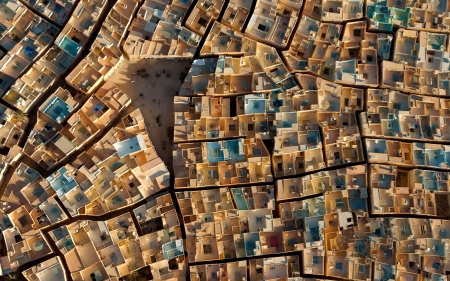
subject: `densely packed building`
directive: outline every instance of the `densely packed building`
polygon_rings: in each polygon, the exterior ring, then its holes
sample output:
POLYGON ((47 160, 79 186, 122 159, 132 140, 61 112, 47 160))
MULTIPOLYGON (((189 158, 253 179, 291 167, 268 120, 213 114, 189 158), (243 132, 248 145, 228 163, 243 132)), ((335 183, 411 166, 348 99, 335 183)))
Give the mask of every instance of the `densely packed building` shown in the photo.
POLYGON ((450 275, 450 193, 450 30, 450 7, 448 1, 436 0, 409 1, 353 0, 144 0, 2 0, 0 4, 0 277, 15 279, 19 273, 28 281, 170 280, 221 281, 296 281, 345 280, 446 281, 450 275), (146 72, 157 59, 163 63, 180 60, 179 76, 165 71, 146 72), (180 83, 178 92, 162 93, 174 98, 164 105, 158 98, 165 79, 180 83), (156 108, 146 108, 144 99, 165 110, 165 116, 143 117, 156 108), (168 132, 159 149, 156 141, 160 126, 168 132), (151 89, 140 81, 154 82, 151 89), (180 66, 190 59, 190 69, 180 66), (170 161, 160 152, 167 149, 170 161), (117 72, 129 77, 118 79, 117 72))

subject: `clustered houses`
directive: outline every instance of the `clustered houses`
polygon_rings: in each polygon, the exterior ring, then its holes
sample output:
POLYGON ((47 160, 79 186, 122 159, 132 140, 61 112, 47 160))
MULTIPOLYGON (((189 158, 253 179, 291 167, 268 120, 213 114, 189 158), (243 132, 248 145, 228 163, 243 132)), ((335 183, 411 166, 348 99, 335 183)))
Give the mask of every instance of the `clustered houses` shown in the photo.
POLYGON ((367 199, 371 193, 372 214, 380 213, 391 214, 411 213, 425 217, 431 215, 448 216, 448 208, 447 173, 422 170, 398 170, 395 166, 379 165, 348 167, 349 174, 338 170, 325 173, 321 172, 300 178, 294 183, 283 180, 282 185, 292 184, 294 194, 283 197, 278 193, 280 218, 288 225, 300 232, 304 242, 305 248, 302 253, 303 259, 302 273, 357 280, 367 280, 373 274, 376 280, 400 278, 398 276, 410 276, 415 280, 420 280, 420 274, 430 276, 444 276, 443 268, 447 262, 444 257, 446 252, 446 227, 449 222, 438 219, 404 218, 370 218, 367 199), (298 193, 299 186, 302 190, 310 190, 313 194, 317 192, 322 195, 311 199, 294 201, 283 203, 285 199, 307 196, 311 193, 298 193), (438 180, 431 184, 430 179, 438 180), (318 187, 316 192, 310 189, 318 187), (419 192, 408 192, 412 190, 419 192))
POLYGON ((294 277, 299 274, 300 264, 298 256, 294 256, 284 255, 286 256, 271 258, 257 258, 235 262, 198 265, 190 266, 190 280, 198 281, 203 280, 202 277, 214 279, 235 280, 267 280, 274 279, 301 280, 301 277, 294 277))
POLYGON ((354 0, 332 1, 328 1, 324 2, 317 0, 312 1, 304 1, 303 15, 319 20, 329 22, 337 22, 337 23, 355 20, 363 18, 364 15, 363 10, 364 3, 360 1, 354 0))
POLYGON ((32 1, 27 1, 31 6, 37 10, 39 14, 47 17, 55 22, 59 25, 63 25, 69 17, 71 15, 71 11, 73 7, 74 1, 66 1, 68 0, 59 1, 51 0, 53 1, 34 0, 30 0, 32 1))
POLYGON ((55 257, 46 260, 39 264, 30 268, 22 273, 27 280, 63 280, 60 278, 64 278, 65 270, 61 263, 60 257, 55 257))
POLYGON ((282 179, 283 180, 277 180, 277 192, 276 196, 277 200, 284 200, 308 196, 320 194, 327 192, 342 190, 347 189, 347 185, 353 185, 358 188, 367 185, 366 176, 368 172, 365 165, 357 165, 346 168, 314 173, 307 176, 282 179))
MULTIPOLYGON (((249 19, 252 1, 242 0, 230 0, 227 7, 225 9, 221 22, 223 24, 238 32, 242 32, 245 22, 249 19)), ((204 43, 207 44, 207 41, 204 43)))
POLYGON ((103 138, 89 149, 80 154, 75 161, 62 167, 45 179, 56 193, 62 203, 71 215, 84 214, 103 214, 124 207, 142 200, 155 193, 169 186, 169 173, 165 165, 157 155, 144 126, 142 115, 138 109, 122 118, 118 125, 107 131, 103 138))
POLYGON ((177 149, 174 153, 175 188, 218 185, 233 185, 245 183, 269 182, 272 181, 270 158, 269 154, 261 139, 246 139, 240 138, 236 139, 187 144, 178 144, 177 149))
POLYGON ((183 217, 186 236, 186 249, 189 262, 209 261, 236 258, 258 256, 283 252, 294 251, 294 246, 298 241, 292 244, 279 218, 274 218, 275 201, 274 186, 254 186, 242 188, 224 188, 194 191, 177 192, 177 196, 183 217))
POLYGON ((196 60, 180 90, 180 96, 201 96, 205 95, 222 96, 235 96, 250 93, 261 93, 279 89, 287 90, 291 89, 294 90, 299 88, 292 75, 288 70, 277 53, 276 49, 260 43, 252 44, 249 40, 249 47, 255 51, 249 51, 249 55, 240 57, 222 56, 213 58, 196 60))
POLYGON ((68 90, 60 88, 47 99, 38 110, 37 115, 37 121, 25 145, 23 152, 42 167, 48 170, 71 154, 81 149, 85 143, 104 131, 109 124, 117 119, 122 111, 130 105, 131 101, 126 94, 119 90, 114 83, 107 82, 81 106, 74 98, 68 90))
POLYGON ((220 22, 211 23, 213 8, 198 31, 206 40, 174 101, 174 171, 176 195, 181 209, 186 235, 186 256, 190 263, 203 262, 190 268, 192 280, 236 279, 263 280, 275 278, 300 278, 301 274, 356 280, 410 278, 419 280, 444 276, 446 259, 427 249, 429 243, 446 244, 439 238, 448 222, 437 219, 407 219, 381 218, 376 215, 397 214, 442 217, 447 216, 448 194, 448 172, 429 170, 430 166, 448 170, 450 157, 447 139, 447 102, 445 98, 427 97, 423 95, 448 95, 448 36, 441 33, 447 20, 447 3, 418 3, 411 7, 404 1, 368 1, 364 4, 358 1, 308 1, 304 3, 277 1, 256 1, 253 13, 246 14, 246 1, 229 3, 220 22), (261 163, 270 156, 268 172, 259 181, 250 168, 251 163, 261 163), (289 251, 301 251, 303 266, 298 272, 295 257, 289 256, 289 251), (281 258, 256 258, 276 252, 288 253, 281 258), (236 262, 221 262, 233 258, 247 258, 236 262), (249 152, 250 143, 261 144, 249 152), (433 11, 436 5, 441 9, 441 14, 433 11), (274 178, 276 186, 269 185, 274 178), (209 27, 209 34, 203 33, 209 27))
POLYGON ((188 141, 201 140, 207 142, 179 143, 174 153, 175 187, 180 187, 236 184, 248 182, 257 182, 261 171, 270 170, 259 181, 268 182, 271 171, 265 159, 270 156, 262 140, 275 140, 270 160, 275 177, 296 174, 344 164, 359 162, 364 160, 361 139, 356 121, 355 111, 364 109, 364 90, 342 86, 308 74, 297 74, 295 79, 289 72, 273 48, 256 43, 256 55, 240 57, 221 56, 214 59, 203 59, 195 61, 180 91, 180 96, 175 98, 175 116, 174 141, 188 141), (233 162, 240 162, 245 159, 250 159, 243 167, 255 166, 256 171, 235 170, 233 162), (208 170, 207 178, 204 175, 206 166, 208 170), (225 140, 211 141, 225 138, 234 138, 225 140))
POLYGON ((279 203, 280 216, 291 229, 295 229, 303 241, 304 248, 302 252, 303 262, 302 272, 306 274, 323 275, 346 279, 366 280, 371 276, 371 265, 365 256, 370 256, 369 241, 370 232, 361 227, 367 219, 367 189, 363 187, 357 187, 351 183, 345 183, 346 190, 339 190, 334 182, 330 182, 328 177, 328 183, 333 191, 328 191, 324 195, 304 200, 300 200, 283 203, 279 203))
POLYGON ((5 97, 5 93, 14 82, 14 80, 20 77, 24 72, 30 66, 49 49, 59 32, 59 28, 33 12, 20 2, 11 0, 13 1, 2 1, 1 5, 0 18, 1 23, 0 32, 0 46, 2 50, 0 64, 0 95, 9 102, 5 97))
MULTIPOLYGON (((68 215, 73 216, 80 214, 100 215, 140 201, 169 186, 169 174, 165 165, 157 155, 150 141, 143 125, 143 118, 138 109, 121 119, 120 123, 108 131, 104 137, 90 149, 85 151, 77 157, 75 161, 62 167, 45 179, 36 171, 22 163, 17 168, 7 186, 5 192, 1 198, 0 227, 5 238, 8 257, 2 257, 2 271, 14 270, 28 262, 38 259, 52 252, 45 237, 41 234, 42 230, 55 223, 66 220, 68 215)), ((177 217, 168 212, 165 216, 170 226, 163 224, 167 228, 175 226, 173 220, 177 217)), ((70 253, 70 242, 65 241, 58 250, 66 249, 70 253)), ((88 256, 92 255, 92 249, 85 254, 88 256)), ((59 240, 67 236, 59 234, 59 240)), ((164 201, 158 201, 162 206, 164 201)), ((165 201, 171 198, 166 196, 165 201)), ((28 274, 39 274, 31 272, 28 274)))
POLYGON ((392 35, 381 33, 372 33, 366 31, 366 21, 358 21, 345 24, 345 29, 342 24, 334 23, 322 23, 307 16, 303 16, 300 22, 299 26, 288 51, 283 51, 283 54, 288 63, 288 67, 293 71, 298 72, 309 72, 331 81, 346 85, 368 85, 376 87, 379 83, 378 72, 378 59, 388 59, 390 54, 390 47, 392 40, 392 35))
POLYGON ((245 32, 246 36, 269 45, 280 48, 286 47, 289 39, 294 30, 297 21, 300 15, 300 11, 303 1, 301 0, 296 1, 276 0, 271 1, 265 0, 257 0, 256 5, 245 32))
POLYGON ((369 161, 376 162, 397 164, 403 166, 424 166, 448 169, 450 158, 448 147, 445 142, 449 137, 448 130, 448 110, 449 100, 442 98, 409 94, 387 89, 367 89, 367 112, 362 112, 359 116, 363 136, 367 136, 366 143, 369 161), (415 142, 406 142, 402 140, 409 140, 415 142))
POLYGON ((224 0, 214 0, 212 1, 204 0, 202 1, 198 1, 186 21, 186 27, 202 36, 204 35, 208 26, 217 19, 222 8, 224 4, 224 0))
POLYGON ((12 149, 18 142, 22 137, 27 124, 24 120, 18 120, 15 115, 13 110, 2 105, 0 105, 0 148, 6 147, 12 149))
MULTIPOLYGON (((40 277, 51 278, 42 280, 64 280, 64 274, 70 274, 74 280, 89 280, 93 275, 96 280, 105 280, 123 277, 134 273, 145 276, 155 276, 160 280, 184 280, 186 267, 183 248, 183 241, 177 216, 170 195, 166 194, 150 201, 133 211, 139 219, 139 226, 135 225, 129 213, 104 221, 91 221, 87 220, 79 221, 49 231, 48 236, 61 252, 70 272, 66 272, 59 257, 46 260, 39 265, 24 272, 24 276, 29 280, 35 280, 40 277), (143 236, 138 234, 143 231, 143 236)), ((24 264, 30 261, 44 257, 50 253, 48 242, 40 233, 38 229, 49 225, 47 221, 41 218, 48 218, 43 214, 34 222, 36 215, 28 211, 26 205, 18 215, 13 212, 2 218, 1 226, 4 235, 8 253, 8 257, 2 257, 2 270, 10 269, 24 264)))
POLYGON ((31 261, 42 258, 52 252, 45 237, 40 231, 54 223, 66 220, 68 218, 64 211, 55 200, 55 191, 48 185, 43 177, 36 171, 22 163, 15 170, 11 179, 7 185, 4 193, 1 198, 0 223, 0 228, 3 234, 7 252, 7 256, 1 257, 2 272, 15 271, 19 267, 31 261))
POLYGON ((306 70, 317 71, 320 67, 321 62, 328 48, 335 48, 334 44, 338 41, 343 25, 332 23, 323 23, 308 16, 303 16, 300 20, 299 26, 293 37, 293 39, 288 51, 283 51, 283 54, 288 63, 288 67, 293 70, 306 70))
POLYGON ((395 48, 395 54, 391 61, 383 61, 381 82, 383 87, 409 93, 425 95, 429 94, 436 95, 449 95, 448 74, 450 67, 448 60, 449 56, 448 47, 448 35, 434 32, 435 31, 415 30, 401 28, 396 31, 395 48))
MULTIPOLYGON (((108 76, 123 56, 120 50, 120 44, 124 39, 127 29, 130 25, 133 14, 138 7, 138 2, 134 0, 118 0, 109 12, 104 22, 102 22, 100 30, 90 48, 90 52, 83 59, 65 78, 66 82, 75 89, 87 95, 91 95, 107 80, 108 76)), ((86 20, 95 25, 95 19, 86 18, 86 20)), ((82 6, 78 9, 82 10, 82 6)))
POLYGON ((388 1, 366 0, 366 7, 365 16, 369 18, 370 24, 369 29, 383 31, 392 31, 394 27, 407 28, 413 30, 422 30, 436 32, 444 32, 449 29, 450 22, 448 2, 442 1, 426 1, 418 3, 410 3, 406 1, 388 1))
MULTIPOLYGON (((12 66, 18 72, 17 79, 12 85, 10 89, 3 95, 2 99, 20 110, 27 112, 38 103, 42 102, 41 97, 57 80, 65 75, 65 70, 72 65, 81 54, 84 46, 89 37, 96 20, 104 7, 105 2, 93 1, 81 1, 77 6, 73 13, 57 37, 53 38, 48 36, 39 40, 50 44, 43 54, 38 56, 29 67, 22 63, 17 63, 12 66), (83 8, 88 10, 89 15, 82 15, 83 8)), ((63 15, 57 16, 56 14, 66 14, 65 7, 71 7, 71 3, 62 3, 64 6, 54 1, 37 1, 36 6, 45 14, 53 13, 59 20, 63 15), (47 2, 47 8, 42 2, 47 2)), ((24 52, 32 54, 37 52, 31 47, 25 47, 24 52)), ((58 29, 54 26, 51 34, 57 34, 58 29)))
POLYGON ((432 168, 450 169, 450 146, 441 144, 418 142, 409 142, 393 140, 379 139, 371 139, 367 138, 365 141, 368 155, 368 161, 371 163, 378 163, 393 164, 401 166, 414 167, 420 166, 432 168))
POLYGON ((446 281, 450 266, 449 252, 450 116, 450 7, 448 1, 436 0, 413 2, 402 0, 292 0, 141 0, 31 0, 23 2, 7 0, 0 2, 0 191, 0 224, 6 256, 0 257, 0 276, 20 270, 29 281, 63 281, 69 274, 74 281, 131 280, 141 277, 147 280, 251 280, 325 281, 329 278, 348 280, 446 281), (141 111, 110 77, 124 60, 149 59, 195 59, 189 71, 180 75, 181 87, 174 99, 173 166, 168 168, 156 152, 141 111))
POLYGON ((216 55, 243 55, 248 56, 256 54, 257 42, 247 37, 238 31, 232 29, 228 26, 215 21, 208 35, 204 44, 201 48, 200 54, 201 56, 216 55))
POLYGON ((22 148, 18 145, 20 141, 24 138, 24 131, 29 121, 19 117, 12 109, 2 105, 0 105, 0 150, 7 151, 6 155, 0 154, 0 182, 2 182, 7 172, 9 167, 17 164, 17 160, 20 159, 21 155, 22 148))
POLYGON ((392 35, 381 33, 371 33, 366 31, 366 21, 358 21, 345 24, 345 29, 341 24, 323 23, 303 15, 289 50, 283 52, 290 68, 294 71, 312 73, 330 81, 346 85, 356 85, 360 86, 364 85, 376 87, 379 83, 378 70, 378 59, 385 59, 389 58, 392 39, 392 35))
POLYGON ((371 166, 371 180, 370 184, 372 191, 372 212, 381 214, 386 213, 407 214, 411 214, 427 216, 448 216, 448 203, 449 195, 448 193, 449 173, 429 170, 417 169, 407 169, 391 165, 385 165, 375 164, 371 166))
MULTIPOLYGON (((138 235, 138 230, 132 219, 131 214, 126 214, 104 221, 93 221, 85 220, 76 222, 50 232, 50 236, 59 245, 73 280, 111 280, 125 277, 132 274, 140 276, 154 277, 160 280, 185 280, 186 263, 183 254, 183 242, 177 217, 173 217, 165 224, 158 225, 146 235, 138 235)), ((161 211, 162 216, 165 212, 169 212, 168 207, 173 206, 169 195, 168 202, 164 195, 156 199, 157 202, 150 202, 161 211)))
POLYGON ((360 114, 359 116, 362 129, 362 135, 370 137, 374 136, 381 138, 385 137, 403 139, 409 139, 417 141, 425 141, 429 140, 437 142, 446 142, 450 137, 448 123, 448 114, 450 106, 450 100, 443 98, 424 96, 420 95, 406 94, 395 90, 367 89, 367 111, 360 114))
POLYGON ((186 14, 190 5, 193 5, 193 1, 187 0, 145 0, 144 4, 140 7, 136 17, 132 21, 128 29, 129 33, 123 43, 123 49, 125 54, 130 58, 168 58, 172 57, 179 58, 185 57, 192 58, 199 46, 200 41, 208 25, 212 23, 217 18, 224 1, 199 1, 189 17, 186 14), (181 24, 186 17, 186 27, 181 24))

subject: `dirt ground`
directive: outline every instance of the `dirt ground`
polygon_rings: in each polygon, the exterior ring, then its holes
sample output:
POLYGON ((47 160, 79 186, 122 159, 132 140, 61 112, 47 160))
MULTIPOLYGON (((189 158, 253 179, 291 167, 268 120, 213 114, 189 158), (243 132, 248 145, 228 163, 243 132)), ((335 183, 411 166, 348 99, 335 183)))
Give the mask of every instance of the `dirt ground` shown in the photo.
POLYGON ((173 101, 174 97, 181 86, 179 80, 180 72, 187 72, 185 67, 189 68, 191 64, 191 60, 183 60, 142 59, 138 60, 125 60, 110 79, 133 100, 132 107, 136 108, 140 108, 146 122, 148 134, 155 147, 157 152, 172 173, 172 146, 168 140, 168 128, 173 127, 174 123, 174 108, 173 101), (146 71, 140 71, 140 76, 137 72, 142 69, 146 71))

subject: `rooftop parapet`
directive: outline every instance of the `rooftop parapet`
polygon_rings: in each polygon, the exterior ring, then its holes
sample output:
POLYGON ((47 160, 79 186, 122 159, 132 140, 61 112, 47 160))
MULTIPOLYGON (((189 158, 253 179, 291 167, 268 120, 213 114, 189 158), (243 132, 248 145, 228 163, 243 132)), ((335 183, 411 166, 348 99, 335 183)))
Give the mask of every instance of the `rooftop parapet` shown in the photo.
POLYGON ((350 0, 350 1, 345 0, 343 1, 328 1, 324 2, 318 1, 304 1, 303 15, 319 20, 330 22, 343 22, 351 20, 360 19, 363 17, 363 3, 359 1, 350 0))
POLYGON ((267 182, 272 180, 272 177, 269 152, 268 152, 261 139, 245 139, 240 138, 228 140, 187 144, 178 144, 173 151, 174 162, 175 178, 175 188, 229 185, 233 185, 242 183, 267 182))
POLYGON ((370 185, 372 189, 372 194, 371 199, 374 213, 385 214, 410 214, 426 216, 444 216, 448 214, 448 201, 449 195, 447 185, 449 178, 449 173, 429 170, 417 169, 406 169, 394 166, 373 164, 370 168, 371 170, 371 180, 370 185))
POLYGON ((286 46, 291 36, 295 31, 294 28, 298 19, 302 2, 298 3, 293 1, 272 0, 274 1, 258 0, 253 14, 251 17, 245 32, 246 36, 257 41, 273 46, 279 47, 281 48, 286 46))
POLYGON ((221 21, 221 23, 231 28, 236 31, 241 32, 244 26, 244 23, 247 21, 251 7, 251 2, 243 0, 231 0, 225 9, 225 11, 221 21))
POLYGON ((265 92, 272 90, 280 89, 284 91, 300 89, 289 71, 284 64, 274 48, 258 43, 256 46, 256 55, 241 57, 237 57, 221 56, 217 58, 201 59, 195 61, 184 82, 180 90, 180 96, 200 96, 207 95, 234 96, 251 93, 265 92))
POLYGON ((448 145, 444 145, 419 142, 413 142, 413 143, 381 139, 365 139, 369 160, 368 158, 369 163, 392 164, 403 166, 417 166, 430 167, 448 170, 449 169, 450 159, 450 150, 448 145))
POLYGON ((445 96, 450 94, 449 82, 450 80, 449 72, 446 71, 442 72, 435 70, 410 66, 404 63, 397 63, 389 61, 383 61, 381 64, 382 69, 381 74, 380 86, 383 88, 387 88, 415 94, 428 95, 445 96))
POLYGON ((362 112, 359 116, 359 121, 361 125, 363 135, 368 136, 392 138, 406 138, 419 141, 427 140, 431 140, 439 142, 447 140, 449 137, 448 131, 447 106, 450 100, 441 98, 406 94, 391 90, 367 89, 368 112, 362 112))
POLYGON ((358 165, 346 168, 314 173, 310 175, 306 176, 277 180, 277 201, 295 198, 299 198, 316 194, 321 194, 329 192, 363 187, 367 185, 367 167, 364 165, 358 165))
POLYGON ((253 40, 248 38, 241 33, 232 29, 225 25, 215 21, 202 48, 200 54, 201 56, 218 55, 240 55, 251 56, 256 54, 256 47, 257 43, 253 40))

